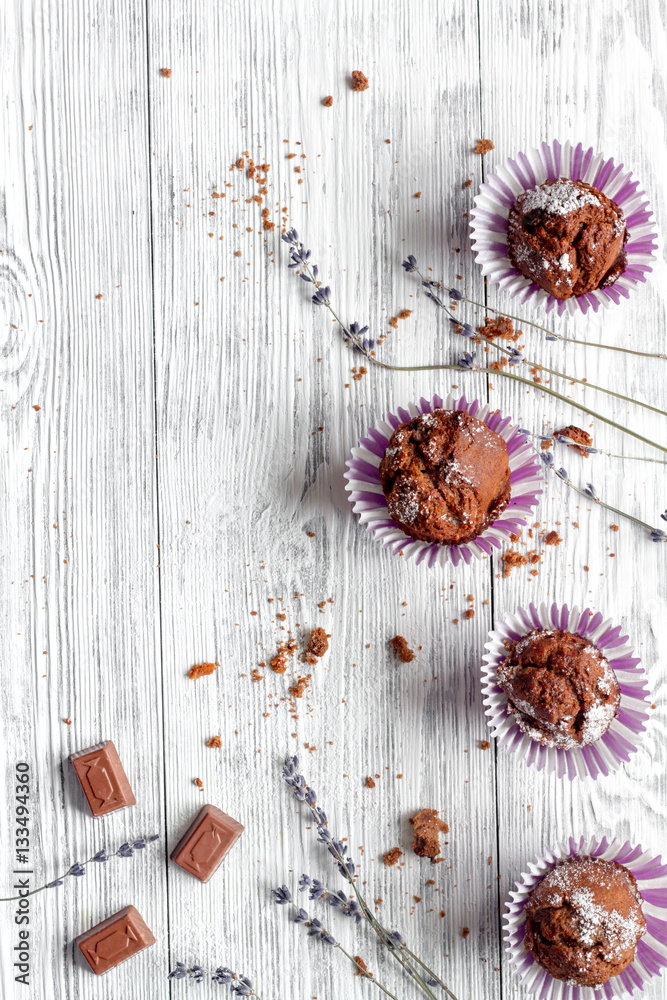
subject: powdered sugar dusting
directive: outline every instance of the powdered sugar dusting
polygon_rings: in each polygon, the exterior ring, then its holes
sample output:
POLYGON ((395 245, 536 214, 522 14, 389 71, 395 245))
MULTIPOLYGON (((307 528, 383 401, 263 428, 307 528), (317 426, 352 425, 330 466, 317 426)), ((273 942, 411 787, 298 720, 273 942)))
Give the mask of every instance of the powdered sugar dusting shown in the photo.
POLYGON ((527 192, 520 198, 520 210, 524 214, 537 209, 553 214, 567 216, 585 205, 601 205, 599 198, 590 190, 580 187, 573 181, 564 177, 552 183, 546 183, 527 192))

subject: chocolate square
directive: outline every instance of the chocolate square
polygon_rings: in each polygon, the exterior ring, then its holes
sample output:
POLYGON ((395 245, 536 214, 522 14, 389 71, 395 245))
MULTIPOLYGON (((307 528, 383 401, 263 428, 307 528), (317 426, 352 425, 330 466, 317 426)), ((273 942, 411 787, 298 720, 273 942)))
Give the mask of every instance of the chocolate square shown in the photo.
POLYGON ((228 852, 245 829, 242 825, 213 805, 207 804, 200 811, 171 854, 171 859, 182 868, 203 882, 207 882, 215 872, 228 852))
POLYGON ((93 816, 99 816, 137 803, 115 747, 112 741, 106 741, 71 755, 70 759, 75 769, 93 816))
POLYGON ((75 942, 95 975, 102 975, 144 949, 155 943, 155 938, 150 930, 134 906, 130 905, 77 937, 75 942))

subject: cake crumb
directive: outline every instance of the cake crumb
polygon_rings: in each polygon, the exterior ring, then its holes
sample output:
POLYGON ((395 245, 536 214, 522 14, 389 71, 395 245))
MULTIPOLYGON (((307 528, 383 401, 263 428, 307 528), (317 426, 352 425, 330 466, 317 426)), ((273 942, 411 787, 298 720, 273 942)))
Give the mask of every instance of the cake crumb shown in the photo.
POLYGON ((330 96, 325 97, 322 101, 323 106, 327 107, 331 107, 333 104, 333 96, 329 95, 330 96))
POLYGON ((495 148, 494 144, 491 140, 487 139, 478 139, 476 145, 473 151, 478 154, 484 155, 495 148))
POLYGON ((287 666, 287 660, 293 656, 297 648, 296 640, 290 639, 285 643, 278 646, 275 656, 269 661, 269 665, 274 672, 279 673, 285 673, 287 666))
POLYGON ((165 78, 170 78, 172 74, 172 69, 170 68, 161 68, 160 71, 161 76, 165 78))
POLYGON ((461 935, 462 938, 465 939, 467 938, 470 932, 470 930, 467 926, 462 928, 461 935))
POLYGON ((568 438, 574 443, 566 445, 571 448, 586 458, 590 457, 587 448, 593 447, 593 439, 591 435, 582 429, 574 425, 569 425, 561 429, 554 431, 553 436, 555 438, 563 437, 568 438))
POLYGON ((414 829, 414 840, 412 846, 414 853, 421 857, 428 857, 434 864, 443 859, 439 857, 440 853, 440 845, 439 838, 440 832, 449 833, 449 827, 444 821, 440 819, 438 811, 433 809, 421 809, 409 821, 414 829))
POLYGON ((373 974, 369 972, 366 963, 360 956, 356 955, 354 957, 354 961, 358 967, 355 975, 369 978, 373 978, 373 974))
POLYGON ((318 659, 325 655, 329 648, 329 642, 330 634, 326 633, 325 629, 321 627, 317 627, 311 630, 310 637, 303 654, 303 660, 311 665, 316 664, 318 659))
POLYGON ((419 199, 421 198, 422 193, 423 192, 419 191, 414 194, 414 198, 419 199))
POLYGON ((212 674, 217 669, 217 663, 205 662, 200 664, 196 664, 191 667, 188 673, 188 679, 197 679, 203 676, 212 674))
POLYGON ((490 741, 486 740, 482 740, 480 743, 480 749, 484 751, 488 750, 490 747, 490 741))
POLYGON ((200 778, 197 778, 193 779, 193 784, 199 788, 201 790, 203 790, 203 782, 200 778))
POLYGON ((385 866, 390 867, 396 864, 396 863, 403 853, 399 847, 394 847, 385 853, 383 857, 383 862, 385 866))
POLYGON ((619 525, 615 524, 611 524, 609 529, 615 532, 617 532, 621 529, 619 529, 619 525))
POLYGON ((390 644, 394 652, 398 657, 400 661, 406 663, 410 662, 414 659, 415 655, 414 651, 409 647, 405 638, 399 635, 397 635, 390 640, 390 644))
POLYGON ((220 748, 222 745, 221 736, 212 736, 207 742, 207 747, 212 748, 220 748))
POLYGON ((376 787, 376 783, 372 777, 368 776, 366 779, 365 786, 370 789, 374 788, 376 787))
POLYGON ((551 546, 560 544, 562 540, 556 530, 552 530, 545 535, 544 540, 545 544, 551 546))
POLYGON ((470 608, 465 611, 464 616, 463 614, 464 619, 469 620, 475 617, 475 611, 471 608, 470 608))
POLYGON ((367 78, 362 71, 354 70, 351 74, 352 81, 351 85, 351 89, 356 92, 361 92, 367 90, 369 86, 369 83, 367 78))
POLYGON ((302 698, 310 683, 311 677, 311 673, 306 676, 299 676, 294 684, 289 689, 290 694, 295 698, 302 698))
POLYGON ((528 561, 527 557, 515 550, 510 548, 502 555, 503 569, 503 578, 506 578, 510 576, 512 569, 517 568, 515 567, 526 565, 528 561))

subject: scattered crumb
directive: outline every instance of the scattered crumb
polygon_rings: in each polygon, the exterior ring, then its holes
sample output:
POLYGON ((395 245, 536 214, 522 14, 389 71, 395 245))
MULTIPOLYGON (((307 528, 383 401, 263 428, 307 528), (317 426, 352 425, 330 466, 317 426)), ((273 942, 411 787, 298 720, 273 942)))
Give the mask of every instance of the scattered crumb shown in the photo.
POLYGON ((553 530, 545 534, 544 540, 545 544, 551 546, 560 544, 562 540, 559 535, 557 531, 553 530))
POLYGON ((366 779, 365 785, 366 787, 371 789, 376 787, 376 783, 372 777, 370 776, 369 775, 366 779))
POLYGON ((172 74, 172 69, 170 68, 161 68, 160 71, 161 76, 165 78, 170 78, 172 74))
POLYGON ((491 140, 487 139, 478 139, 476 145, 473 152, 483 155, 495 148, 494 144, 491 140))
POLYGON ((322 101, 323 106, 327 107, 331 107, 333 104, 333 97, 331 96, 326 96, 322 101))
POLYGON ((367 90, 369 85, 368 80, 364 73, 358 70, 354 70, 351 74, 352 81, 351 88, 353 91, 360 92, 367 90))
POLYGON ((404 309, 398 313, 398 317, 400 320, 404 320, 410 317, 412 313, 412 310, 404 309))
POLYGON ((502 555, 503 569, 503 577, 506 578, 510 576, 512 569, 527 564, 528 560, 526 556, 513 549, 509 549, 502 555))
POLYGON ((475 611, 471 608, 465 611, 464 616, 463 614, 464 619, 469 620, 475 617, 475 611))
POLYGON ((196 664, 191 667, 188 673, 188 679, 197 679, 203 676, 212 674, 217 669, 217 663, 205 662, 201 664, 196 664))
POLYGON ((199 788, 201 790, 203 790, 203 782, 200 778, 197 778, 193 779, 193 784, 199 788))
POLYGON ((486 740, 484 740, 480 742, 480 749, 484 751, 488 750, 490 747, 490 741, 486 740))
POLYGON ((310 637, 302 657, 304 661, 312 665, 328 651, 330 635, 321 627, 317 627, 311 630, 310 637))
POLYGON ((414 198, 419 199, 421 198, 422 193, 423 192, 419 191, 414 194, 414 198))
POLYGON ((291 695, 296 698, 302 698, 305 691, 308 688, 312 674, 308 674, 307 676, 299 676, 294 684, 288 689, 291 695))
POLYGON ((369 978, 373 978, 373 974, 369 972, 366 964, 360 956, 354 955, 354 961, 358 967, 356 973, 357 976, 361 976, 369 978))
POLYGON ((485 324, 477 328, 478 332, 483 336, 490 340, 501 339, 508 341, 516 341, 523 335, 520 330, 515 332, 512 320, 507 317, 499 316, 494 319, 485 316, 485 324))
POLYGON ((467 927, 463 927, 461 932, 461 936, 464 940, 465 939, 467 938, 471 930, 467 927))
POLYGON ((422 809, 409 820, 414 829, 414 840, 412 846, 414 853, 421 857, 429 857, 434 864, 439 860, 440 849, 439 836, 440 832, 449 833, 449 826, 439 818, 438 810, 428 809, 422 809))
POLYGON ((398 656, 400 661, 405 663, 410 662, 414 659, 415 655, 414 651, 410 649, 405 638, 399 635, 397 635, 389 641, 394 653, 398 656))
POLYGON ((296 640, 290 638, 286 643, 279 645, 275 656, 269 661, 269 665, 274 672, 282 674, 287 670, 287 660, 293 656, 297 648, 296 640))
POLYGON ((35 404, 34 403, 33 408, 37 413, 38 410, 39 412, 41 408, 39 405, 35 404))
POLYGON ((222 745, 221 736, 212 736, 207 742, 207 747, 212 748, 220 748, 222 745))
POLYGON ((394 847, 384 854, 383 858, 383 862, 385 866, 390 867, 396 864, 396 863, 403 853, 399 847, 394 847))
POLYGON ((569 425, 559 430, 555 430, 553 434, 554 438, 563 437, 571 439, 575 444, 566 445, 571 448, 588 459, 589 453, 585 447, 593 447, 593 439, 591 435, 582 429, 573 425, 569 425))
POLYGON ((72 724, 72 720, 69 718, 64 718, 63 721, 65 723, 68 725, 70 725, 72 724))
POLYGON ((611 524, 610 526, 610 530, 617 532, 619 531, 619 525, 615 524, 611 524))

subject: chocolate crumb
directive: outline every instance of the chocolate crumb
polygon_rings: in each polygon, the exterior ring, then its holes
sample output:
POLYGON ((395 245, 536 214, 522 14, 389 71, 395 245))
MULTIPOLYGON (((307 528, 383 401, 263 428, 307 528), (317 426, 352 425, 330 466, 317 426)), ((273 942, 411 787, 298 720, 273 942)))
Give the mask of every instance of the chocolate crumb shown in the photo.
POLYGON ((361 92, 367 90, 369 86, 368 80, 364 73, 358 70, 354 70, 351 74, 352 81, 351 85, 351 89, 356 92, 361 92))
POLYGON ((275 656, 269 661, 269 665, 274 672, 279 673, 285 673, 287 666, 287 660, 293 656, 297 648, 296 640, 290 638, 286 643, 279 645, 275 656))
POLYGON ((590 453, 585 449, 593 446, 593 439, 591 435, 582 429, 573 425, 569 425, 561 429, 554 431, 553 438, 563 437, 568 438, 575 444, 568 444, 566 445, 579 453, 588 459, 590 453))
POLYGON ((506 578, 510 576, 512 569, 517 568, 515 567, 526 565, 528 561, 527 557, 513 549, 509 549, 502 555, 503 569, 503 577, 506 578))
POLYGON ((217 664, 209 662, 205 662, 201 664, 196 664, 191 667, 188 673, 188 679, 197 679, 203 676, 212 674, 216 670, 217 664))
POLYGON ((311 632, 309 640, 302 655, 302 659, 310 665, 314 665, 328 651, 329 645, 328 640, 331 636, 321 627, 315 627, 311 632))
POLYGON ((414 840, 412 846, 414 853, 421 857, 428 857, 434 864, 439 860, 440 848, 439 838, 440 832, 449 833, 449 826, 440 819, 438 811, 431 809, 422 809, 409 820, 414 829, 414 840))
POLYGON ((355 975, 369 978, 373 978, 373 974, 369 972, 366 964, 360 956, 356 955, 354 957, 354 961, 358 967, 355 975))
POLYGON ((467 938, 471 930, 467 927, 463 927, 461 932, 461 936, 464 940, 465 939, 467 938))
POLYGON ((383 857, 383 862, 385 866, 390 867, 396 864, 396 863, 403 853, 399 847, 394 847, 385 853, 383 857))
POLYGON ((301 676, 297 678, 297 680, 289 689, 290 694, 296 698, 302 698, 305 691, 308 688, 310 681, 312 675, 308 674, 307 676, 301 676))
POLYGON ((394 653, 398 656, 400 661, 405 663, 410 662, 414 659, 415 655, 414 651, 409 647, 405 638, 399 635, 397 635, 389 641, 394 653))

